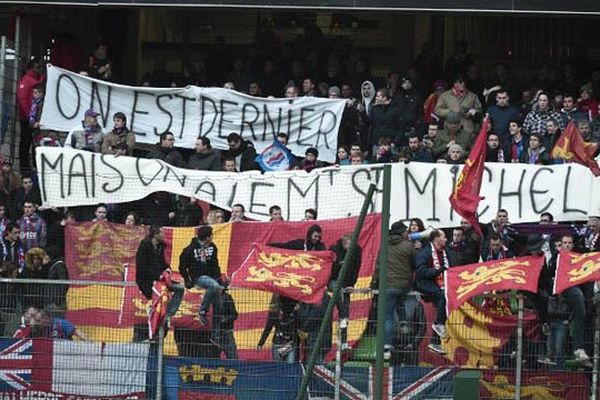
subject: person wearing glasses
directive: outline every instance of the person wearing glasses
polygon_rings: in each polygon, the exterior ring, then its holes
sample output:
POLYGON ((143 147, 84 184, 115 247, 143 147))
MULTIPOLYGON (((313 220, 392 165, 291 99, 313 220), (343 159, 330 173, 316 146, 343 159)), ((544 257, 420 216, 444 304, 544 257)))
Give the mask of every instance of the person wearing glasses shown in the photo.
POLYGON ((148 153, 147 158, 154 159, 159 159, 167 163, 176 167, 186 167, 182 155, 174 147, 175 142, 175 138, 174 134, 168 131, 164 131, 160 136, 160 141, 153 150, 148 153))

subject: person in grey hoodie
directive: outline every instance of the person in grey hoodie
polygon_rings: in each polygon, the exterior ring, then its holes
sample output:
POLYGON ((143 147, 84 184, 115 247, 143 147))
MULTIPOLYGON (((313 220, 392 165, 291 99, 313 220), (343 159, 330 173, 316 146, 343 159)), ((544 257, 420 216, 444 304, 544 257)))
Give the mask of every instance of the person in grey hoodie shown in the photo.
POLYGON ((189 169, 213 171, 222 171, 221 155, 218 151, 213 149, 211 145, 210 140, 206 137, 200 136, 196 142, 195 153, 189 158, 188 165, 189 169))

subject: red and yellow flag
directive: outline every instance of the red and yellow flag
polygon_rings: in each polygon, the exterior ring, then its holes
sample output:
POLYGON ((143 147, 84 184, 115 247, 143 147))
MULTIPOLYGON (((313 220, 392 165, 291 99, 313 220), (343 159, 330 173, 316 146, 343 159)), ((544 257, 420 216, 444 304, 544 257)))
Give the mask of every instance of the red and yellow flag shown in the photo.
POLYGON ((241 287, 260 290, 279 294, 292 299, 311 304, 320 304, 329 279, 332 264, 335 260, 335 254, 331 251, 313 251, 291 250, 272 247, 264 245, 256 244, 244 262, 232 277, 231 287, 241 287))
POLYGON ((149 325, 149 336, 151 340, 158 335, 158 331, 160 327, 165 321, 167 313, 166 312, 168 304, 172 296, 171 295, 168 287, 171 282, 170 275, 163 273, 160 279, 154 283, 152 290, 152 301, 149 313, 148 323, 149 325))
POLYGON ((487 149, 487 134, 490 124, 489 119, 485 118, 479 133, 462 170, 458 178, 453 191, 449 199, 451 206, 457 213, 470 222, 477 235, 484 236, 478 223, 477 210, 479 203, 483 198, 480 193, 487 149))
MULTIPOLYGON (((68 311, 67 318, 76 324, 87 336, 96 341, 115 342, 130 341, 133 335, 133 324, 147 324, 149 302, 134 285, 126 286, 71 285, 67 295, 68 311)), ((250 252, 254 243, 282 242, 306 237, 307 228, 316 221, 297 222, 244 222, 213 225, 213 241, 219 249, 218 255, 221 271, 230 276, 238 269, 250 252)), ((240 359, 250 360, 270 358, 269 341, 262 351, 256 352, 257 342, 267 322, 271 294, 257 290, 233 289, 229 292, 234 299, 239 316, 235 322, 234 333, 240 359)), ((132 235, 126 238, 127 248, 119 250, 112 262, 112 268, 98 268, 100 275, 87 273, 93 272, 80 263, 68 263, 70 277, 76 277, 85 273, 91 279, 135 282, 135 254, 145 231, 138 236, 132 235), (125 278, 122 273, 124 264, 129 264, 125 278)), ((361 266, 356 288, 368 288, 378 253, 381 224, 380 214, 371 214, 366 217, 358 242, 362 249, 361 266)), ((172 323, 173 327, 200 330, 210 329, 210 326, 200 326, 197 315, 204 290, 194 288, 186 291, 182 302, 172 323)), ((177 274, 181 252, 188 245, 195 234, 195 228, 167 228, 163 229, 166 244, 165 257, 174 272, 173 279, 181 281, 177 274)), ((348 328, 348 341, 350 345, 356 342, 364 331, 371 308, 372 295, 368 293, 356 293, 351 296, 350 317, 351 322, 348 328)), ((327 248, 334 244, 343 235, 353 230, 357 220, 356 216, 337 220, 317 221, 323 231, 323 241, 327 248)), ((78 246, 75 232, 67 246, 73 260, 88 259, 98 252, 88 253, 90 248, 101 249, 100 244, 113 239, 97 234, 87 238, 86 246, 78 246)), ((130 228, 123 225, 106 223, 107 231, 130 232, 130 228)), ((105 223, 79 223, 70 228, 73 232, 88 229, 95 224, 105 223)), ((167 341, 168 354, 177 354, 173 341, 173 335, 168 334, 167 341)), ((334 322, 334 334, 337 326, 334 322)), ((330 276, 327 270, 324 275, 330 276)))
MULTIPOLYGON (((150 322, 150 330, 154 324, 158 327, 159 319, 154 323, 152 317, 157 313, 152 311, 157 308, 161 304, 158 300, 168 301, 168 299, 159 296, 168 292, 167 283, 159 281, 153 286, 153 296, 152 300, 147 300, 141 293, 136 285, 130 285, 125 287, 119 323, 121 327, 130 327, 136 324, 150 322), (150 319, 147 317, 150 309, 150 319), (166 288, 167 292, 163 292, 166 288)), ((198 315, 199 309, 202 299, 201 290, 194 288, 186 291, 177 312, 171 321, 172 327, 181 328, 203 330, 207 330, 211 329, 210 323, 206 326, 201 326, 199 322, 198 315)), ((128 267, 126 274, 126 281, 135 284, 136 267, 128 267)), ((175 281, 183 282, 183 278, 177 272, 173 272, 171 279, 175 281)), ((213 320, 209 312, 209 321, 213 320)), ((166 313, 166 308, 160 309, 166 313)))
POLYGON ((579 285, 587 282, 600 281, 600 252, 593 252, 581 254, 569 251, 561 250, 557 263, 556 275, 554 283, 554 293, 558 294, 571 287, 579 285))
POLYGON ((600 176, 600 168, 594 157, 594 156, 598 149, 598 144, 585 142, 574 121, 570 121, 566 128, 557 141, 552 151, 552 157, 556 159, 561 159, 578 163, 588 167, 595 176, 600 176))
POLYGON ((75 280, 122 281, 124 276, 124 264, 134 264, 136 252, 140 242, 148 232, 148 228, 144 226, 130 226, 102 221, 98 222, 85 222, 65 226, 65 262, 69 269, 69 278, 75 280))
POLYGON ((540 256, 531 256, 491 261, 483 263, 472 264, 448 269, 445 274, 447 309, 449 313, 474 296, 493 290, 508 290, 512 289, 536 292, 540 273, 544 263, 544 255, 540 256))

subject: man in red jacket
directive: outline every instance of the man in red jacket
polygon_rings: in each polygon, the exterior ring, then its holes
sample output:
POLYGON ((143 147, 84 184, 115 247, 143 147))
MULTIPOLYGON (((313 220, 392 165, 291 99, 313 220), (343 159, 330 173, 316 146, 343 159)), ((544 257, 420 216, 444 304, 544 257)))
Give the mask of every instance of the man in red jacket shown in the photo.
POLYGON ((20 169, 22 173, 29 173, 31 169, 30 162, 30 158, 32 142, 32 129, 29 124, 29 114, 33 99, 33 88, 44 79, 40 74, 40 64, 37 58, 33 58, 27 62, 27 69, 25 73, 18 83, 16 97, 20 124, 21 138, 19 148, 20 169))

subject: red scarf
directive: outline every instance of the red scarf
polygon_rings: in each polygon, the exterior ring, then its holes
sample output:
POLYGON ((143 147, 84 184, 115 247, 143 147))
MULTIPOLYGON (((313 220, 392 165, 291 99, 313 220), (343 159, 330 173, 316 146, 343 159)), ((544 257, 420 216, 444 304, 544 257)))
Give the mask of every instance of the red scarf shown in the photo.
POLYGON ((452 89, 453 92, 455 96, 461 99, 465 97, 467 92, 466 89, 462 91, 460 91, 453 86, 452 89))
MULTIPOLYGON (((447 270, 449 267, 449 261, 445 249, 437 250, 431 242, 432 263, 432 267, 436 270, 440 270, 442 267, 442 261, 444 270, 447 270)), ((442 290, 444 287, 444 272, 436 277, 436 283, 442 290)))

